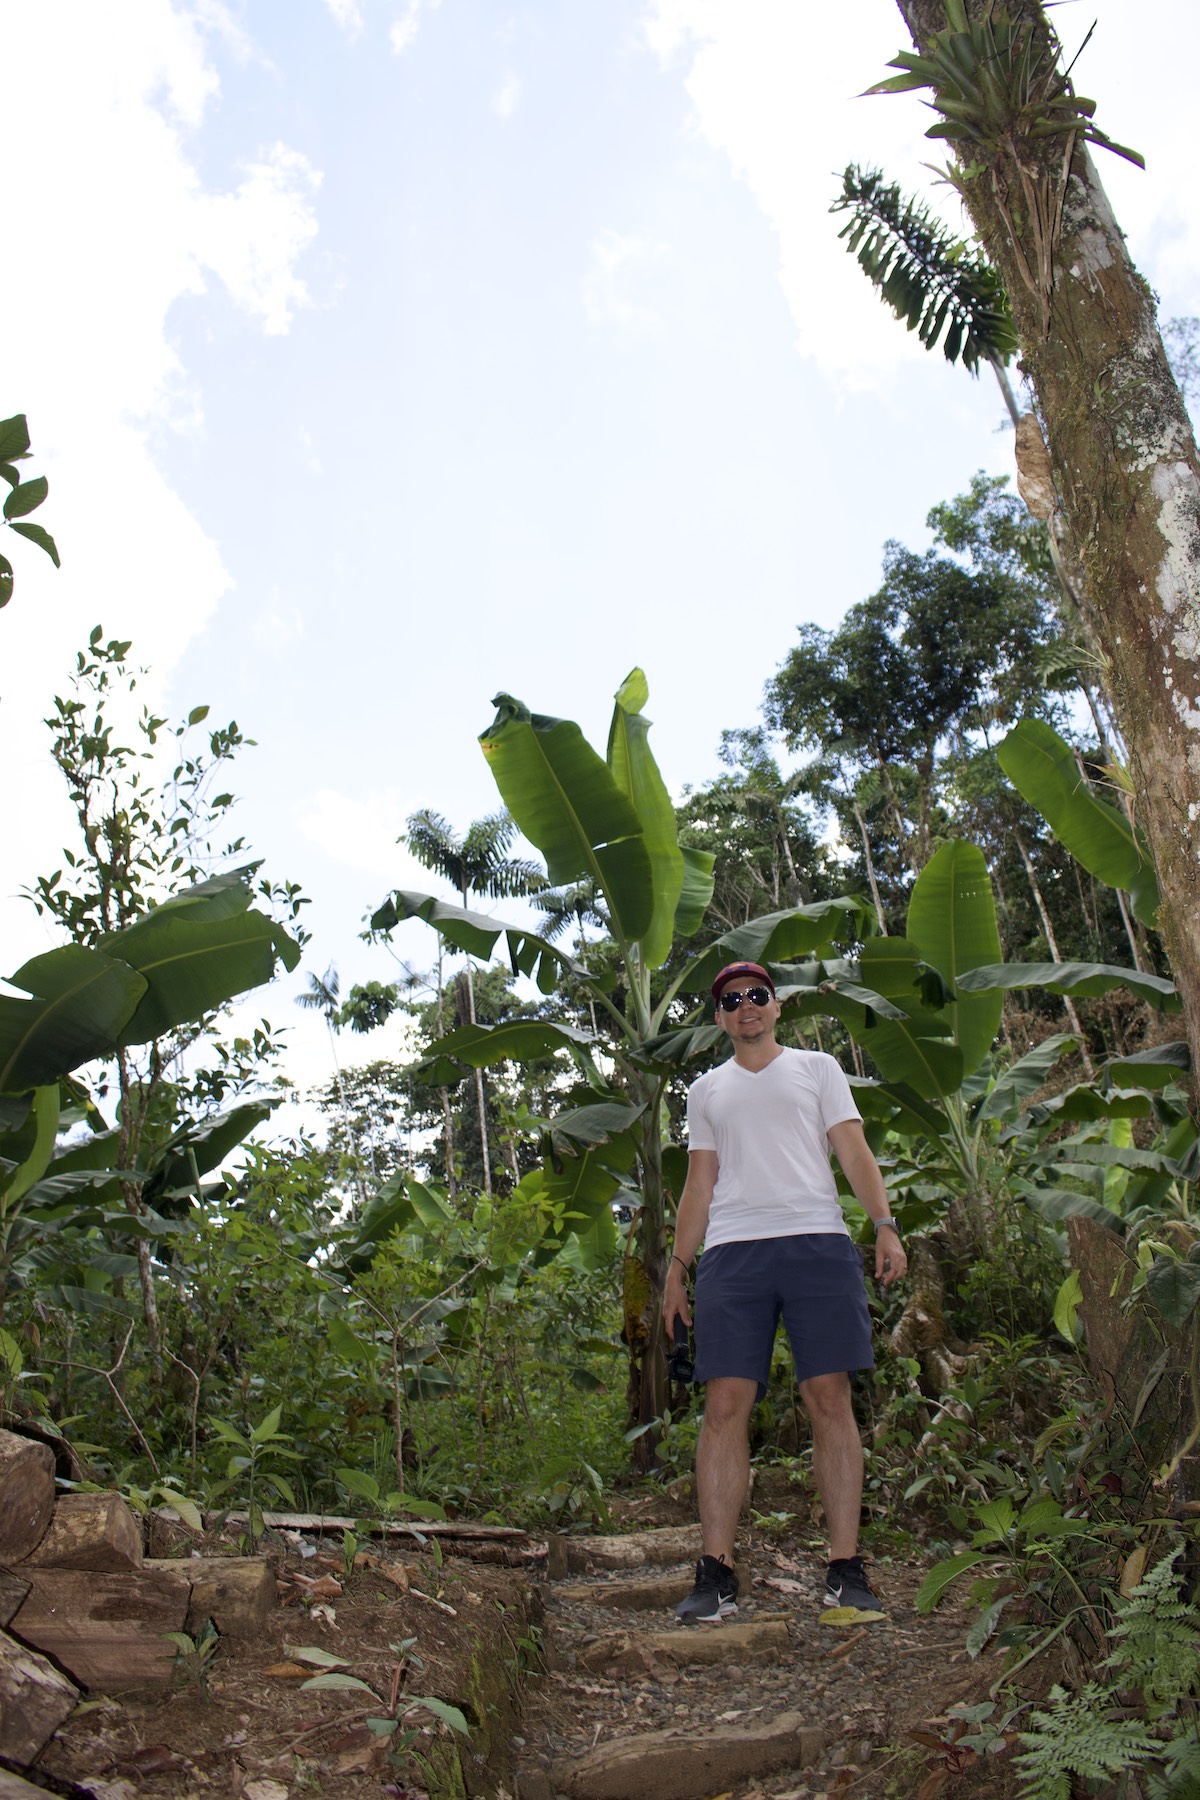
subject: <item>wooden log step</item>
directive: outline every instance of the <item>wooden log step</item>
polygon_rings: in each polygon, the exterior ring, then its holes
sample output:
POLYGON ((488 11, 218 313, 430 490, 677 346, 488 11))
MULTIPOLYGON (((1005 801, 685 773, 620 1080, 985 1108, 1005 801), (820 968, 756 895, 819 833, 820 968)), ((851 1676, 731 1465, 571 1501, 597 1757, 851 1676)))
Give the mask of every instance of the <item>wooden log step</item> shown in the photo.
POLYGON ((679 1667, 787 1658, 792 1650, 788 1624, 781 1619, 734 1625, 716 1624, 680 1627, 660 1632, 626 1632, 609 1634, 580 1649, 577 1656, 578 1666, 595 1672, 612 1669, 629 1674, 653 1673, 666 1665, 679 1667))
MULTIPOLYGON (((316 1533, 351 1530, 367 1532, 371 1535, 436 1537, 443 1541, 454 1539, 519 1543, 530 1543, 529 1534, 522 1528, 469 1521, 381 1520, 343 1515, 266 1511, 261 1515, 264 1526, 271 1529, 316 1533)), ((230 1525, 246 1526, 250 1521, 246 1512, 231 1512, 225 1515, 209 1514, 205 1520, 206 1529, 211 1529, 222 1515, 230 1525)), ((178 1519, 171 1508, 160 1509, 164 1518, 178 1519)))
POLYGON ((551 1536, 548 1561, 551 1575, 602 1569, 630 1569, 649 1566, 663 1566, 697 1560, 703 1550, 699 1522, 681 1527, 669 1527, 610 1537, 585 1537, 551 1536))
POLYGON ((194 1637, 206 1619, 210 1619, 221 1636, 247 1640, 260 1636, 270 1614, 278 1605, 276 1579, 269 1563, 261 1557, 196 1556, 181 1559, 147 1560, 143 1565, 146 1570, 162 1570, 179 1574, 191 1584, 190 1598, 184 1629, 194 1637))
POLYGON ((48 1528, 54 1508, 55 1482, 53 1451, 46 1445, 0 1428, 0 1563, 20 1563, 35 1550, 48 1528))
POLYGON ((72 1712, 80 1696, 74 1684, 41 1655, 0 1630, 0 1755, 23 1765, 32 1763, 58 1728, 72 1712))
POLYGON ((17 1571, 0 1565, 0 1627, 7 1626, 30 1590, 30 1582, 17 1571))
POLYGON ((27 1560, 32 1566, 110 1571, 141 1568, 143 1560, 142 1527, 126 1501, 116 1492, 71 1493, 59 1499, 45 1537, 27 1560))
POLYGON ((162 1634, 184 1630, 191 1596, 191 1584, 185 1573, 162 1567, 113 1573, 27 1567, 31 1591, 11 1621, 12 1635, 52 1658, 83 1687, 108 1692, 144 1686, 163 1687, 170 1683, 176 1651, 162 1634))
POLYGON ((36 1787, 17 1774, 0 1767, 0 1800, 46 1800, 47 1790, 41 1786, 36 1787))
MULTIPOLYGON (((599 1580, 587 1583, 557 1583, 552 1590, 554 1599, 570 1604, 594 1605, 612 1609, 636 1611, 662 1610, 669 1611, 692 1589, 693 1571, 690 1566, 670 1574, 629 1579, 599 1580)), ((749 1564, 734 1564, 742 1594, 749 1594, 752 1579, 749 1564)))
POLYGON ((736 1721, 717 1727, 689 1732, 673 1729, 602 1743, 579 1760, 555 1762, 550 1772, 551 1788, 575 1800, 696 1800, 696 1796, 723 1794, 743 1782, 784 1769, 809 1767, 820 1759, 824 1748, 824 1731, 807 1724, 800 1713, 790 1712, 757 1726, 736 1721))

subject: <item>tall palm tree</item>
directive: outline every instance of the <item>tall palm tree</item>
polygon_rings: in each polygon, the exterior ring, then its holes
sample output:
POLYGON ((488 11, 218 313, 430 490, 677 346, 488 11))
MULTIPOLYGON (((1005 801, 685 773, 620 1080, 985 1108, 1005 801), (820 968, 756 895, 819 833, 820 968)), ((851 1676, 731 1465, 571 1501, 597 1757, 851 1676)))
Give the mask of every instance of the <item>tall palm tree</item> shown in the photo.
POLYGON ((308 991, 296 996, 296 1004, 306 1009, 321 1011, 326 1023, 335 1073, 335 1079, 348 1142, 354 1147, 354 1178, 360 1202, 364 1207, 368 1199, 361 1157, 345 1092, 341 1069, 336 1047, 336 1033, 340 1019, 340 983, 336 966, 331 963, 321 977, 310 972, 308 976, 308 991))
MULTIPOLYGON (((537 863, 506 855, 518 833, 515 822, 505 809, 475 820, 460 838, 444 818, 426 807, 410 814, 402 840, 422 865, 453 884, 467 909, 471 895, 492 899, 522 897, 541 892, 547 885, 545 874, 537 863)), ((491 1196, 491 1171, 482 1069, 475 1070, 475 1078, 485 1195, 491 1196)), ((466 962, 469 1023, 476 1023, 472 959, 468 956, 466 962)))

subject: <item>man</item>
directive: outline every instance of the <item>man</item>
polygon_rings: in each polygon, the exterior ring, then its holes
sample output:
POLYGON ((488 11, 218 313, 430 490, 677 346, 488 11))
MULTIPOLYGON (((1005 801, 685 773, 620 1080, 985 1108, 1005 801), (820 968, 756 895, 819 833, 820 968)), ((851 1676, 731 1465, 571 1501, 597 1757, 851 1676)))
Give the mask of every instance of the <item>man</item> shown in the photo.
POLYGON ((676 1608, 680 1621, 716 1620, 736 1610, 738 1581, 732 1567, 734 1533, 749 1481, 748 1423, 751 1410, 766 1389, 776 1328, 781 1316, 791 1341, 800 1393, 812 1426, 814 1474, 831 1538, 824 1603, 881 1611, 857 1553, 864 1456, 852 1406, 849 1371, 874 1366, 861 1257, 845 1226, 829 1156, 831 1146, 856 1196, 875 1223, 875 1275, 886 1287, 904 1274, 907 1264, 878 1164, 868 1145, 846 1076, 831 1056, 778 1045, 775 1031, 781 1012, 770 973, 753 962, 724 967, 711 985, 717 1020, 732 1041, 733 1056, 693 1083, 688 1097, 689 1173, 678 1208, 674 1248, 664 1289, 663 1310, 669 1340, 676 1316, 693 1323, 684 1283, 702 1240, 706 1246, 696 1286, 696 1381, 706 1387, 705 1413, 697 1450, 697 1484, 704 1553, 697 1565, 695 1588, 676 1608))

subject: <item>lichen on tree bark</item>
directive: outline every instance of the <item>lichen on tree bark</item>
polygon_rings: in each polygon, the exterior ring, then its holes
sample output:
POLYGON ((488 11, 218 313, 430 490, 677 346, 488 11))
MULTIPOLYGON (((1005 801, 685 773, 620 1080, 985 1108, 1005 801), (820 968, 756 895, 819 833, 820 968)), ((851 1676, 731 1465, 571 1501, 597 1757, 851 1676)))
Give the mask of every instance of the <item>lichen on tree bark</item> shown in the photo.
MULTIPOLYGON (((1159 924, 1180 992, 1194 1067, 1200 1069, 1200 461, 1188 416, 1160 340, 1152 292, 1132 263, 1083 138, 1037 137, 1014 125, 977 152, 957 178, 979 237, 1004 276, 1021 342, 1021 365, 1036 395, 1063 513, 1078 549, 1113 708, 1129 750, 1139 818, 1157 867, 1161 897, 1159 924), (1047 245, 1027 199, 1031 182, 1050 194, 1055 228, 1047 245), (1040 269, 1049 272, 1042 290, 1027 277, 1040 269)), ((948 25, 944 0, 897 0, 919 50, 948 25)), ((1038 0, 1011 0, 1006 12, 1050 39, 1050 29, 1038 0)), ((987 17, 989 0, 966 0, 969 17, 987 17)))

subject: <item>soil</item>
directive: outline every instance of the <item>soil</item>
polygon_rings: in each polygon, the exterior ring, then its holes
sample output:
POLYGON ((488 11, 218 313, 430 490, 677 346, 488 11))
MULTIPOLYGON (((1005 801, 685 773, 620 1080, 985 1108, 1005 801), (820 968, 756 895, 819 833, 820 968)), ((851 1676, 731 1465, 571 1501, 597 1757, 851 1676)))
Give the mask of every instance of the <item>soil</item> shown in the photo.
MULTIPOLYGON (((952 1706, 981 1702, 1003 1668, 1000 1652, 967 1658, 965 1596, 952 1589, 934 1614, 919 1616, 914 1605, 929 1559, 877 1546, 868 1571, 887 1608, 885 1623, 822 1627, 823 1550, 784 1474, 761 1478, 754 1502, 760 1527, 742 1536, 739 1613, 725 1625, 676 1627, 670 1598, 689 1591, 693 1569, 675 1553, 666 1566, 570 1573, 551 1581, 543 1559, 525 1572, 417 1549, 370 1546, 347 1578, 337 1539, 271 1543, 282 1602, 264 1635, 250 1643, 223 1639, 206 1672, 182 1666, 174 1691, 88 1697, 51 1741, 26 1779, 73 1800, 336 1800, 460 1800, 606 1800, 834 1800, 1006 1800, 1020 1789, 1007 1755, 982 1757, 953 1748, 952 1706), (784 1726, 792 1730, 798 1759, 754 1772, 755 1743, 784 1726), (604 1605, 578 1588, 644 1581, 656 1607, 604 1605), (372 1690, 303 1687, 319 1671, 306 1649, 339 1658, 339 1670, 372 1690), (418 1702, 425 1695, 461 1709, 471 1730, 467 1739, 418 1702), (412 1743, 380 1735, 367 1723, 397 1714, 412 1743)), ((656 1487, 614 1507, 614 1530, 642 1533, 695 1524, 691 1503, 656 1487)), ((564 1540, 576 1563, 589 1540, 564 1540)))

